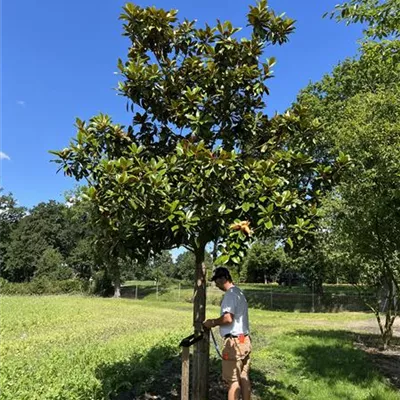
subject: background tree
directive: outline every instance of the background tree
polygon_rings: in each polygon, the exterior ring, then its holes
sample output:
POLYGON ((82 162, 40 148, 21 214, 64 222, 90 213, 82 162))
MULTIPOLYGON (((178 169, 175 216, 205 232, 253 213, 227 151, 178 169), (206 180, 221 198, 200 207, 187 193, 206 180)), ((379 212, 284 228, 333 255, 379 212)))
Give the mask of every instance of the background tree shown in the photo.
POLYGON ((37 263, 36 269, 34 274, 35 278, 39 277, 40 278, 44 277, 54 281, 57 280, 62 280, 71 279, 73 276, 73 270, 66 264, 64 259, 60 252, 54 248, 48 247, 44 251, 37 263))
POLYGON ((330 266, 327 262, 325 255, 322 250, 320 240, 322 239, 320 234, 315 237, 306 249, 302 249, 297 252, 292 252, 287 258, 286 266, 288 272, 292 272, 296 280, 308 286, 310 290, 321 295, 323 294, 323 283, 327 282, 328 272, 330 266))
POLYGON ((400 78, 400 43, 398 39, 400 24, 399 2, 391 0, 382 2, 366 0, 348 2, 338 7, 333 15, 350 23, 359 21, 367 23, 366 34, 360 48, 359 57, 347 60, 335 68, 332 74, 324 77, 319 83, 311 85, 300 95, 299 102, 309 107, 325 126, 325 136, 321 142, 321 148, 325 148, 327 152, 340 150, 349 154, 354 160, 354 166, 344 174, 342 182, 327 205, 329 224, 325 232, 331 243, 327 249, 327 256, 344 267, 344 274, 349 282, 359 284, 360 289, 365 285, 375 290, 375 301, 368 300, 368 304, 375 314, 382 334, 383 345, 387 346, 392 335, 392 326, 398 313, 399 293, 399 269, 398 256, 400 248, 399 236, 400 228, 400 191, 400 138, 399 134, 400 78), (386 311, 385 321, 381 320, 380 311, 386 311))
POLYGON ((364 94, 353 98, 347 105, 342 116, 337 139, 342 141, 340 146, 348 148, 349 152, 357 152, 360 162, 356 164, 339 188, 339 197, 332 205, 332 239, 337 249, 342 249, 341 262, 345 258, 357 261, 344 263, 348 280, 358 279, 356 283, 374 288, 376 295, 375 302, 367 302, 376 315, 381 332, 384 346, 388 344, 392 335, 392 326, 398 314, 400 267, 398 256, 400 252, 400 213, 400 148, 399 123, 400 92, 383 91, 375 94, 364 94), (380 311, 386 311, 385 322, 381 321, 380 311))
POLYGON ((52 200, 47 203, 41 203, 31 209, 30 213, 20 220, 17 226, 11 233, 11 240, 7 248, 7 257, 5 271, 9 280, 18 282, 27 281, 32 279, 38 266, 38 262, 46 249, 52 248, 58 251, 64 259, 68 255, 74 245, 68 226, 68 221, 66 217, 66 206, 52 200))
POLYGON ((174 265, 170 251, 163 251, 149 260, 148 259, 150 274, 149 278, 154 280, 158 282, 165 282, 169 277, 170 279, 173 273, 174 265))
POLYGON ((258 282, 267 283, 276 281, 278 274, 284 267, 285 263, 285 255, 284 250, 281 246, 277 247, 276 242, 272 241, 268 241, 264 242, 257 242, 252 245, 247 254, 244 260, 241 275, 245 280, 247 282, 258 282))
MULTIPOLYGON (((193 282, 194 278, 194 271, 193 267, 195 264, 195 257, 192 251, 185 251, 177 256, 175 264, 174 274, 173 277, 177 279, 184 280, 189 282, 193 282)), ((204 262, 208 270, 212 270, 211 269, 213 265, 212 260, 210 253, 206 251, 205 258, 204 262)))
POLYGON ((93 206, 90 202, 83 199, 83 188, 78 188, 65 194, 66 202, 69 206, 65 210, 68 226, 69 236, 73 245, 66 258, 66 263, 74 270, 74 274, 80 279, 89 280, 102 265, 100 258, 97 254, 97 249, 95 244, 96 238, 96 233, 94 229, 93 216, 93 206))
POLYGON ((94 254, 94 250, 93 239, 89 238, 82 238, 76 242, 76 246, 72 249, 67 258, 66 262, 73 270, 77 277, 85 280, 89 280, 98 269, 98 266, 96 262, 96 255, 94 254))
POLYGON ((400 0, 352 0, 347 2, 337 5, 334 12, 331 13, 331 17, 335 17, 339 21, 345 20, 347 24, 352 23, 361 23, 365 24, 364 35, 369 39, 381 39, 389 37, 396 38, 400 37, 400 22, 399 20, 400 0))
POLYGON ((4 278, 9 278, 5 269, 6 265, 7 253, 7 248, 11 240, 11 233, 16 227, 18 223, 24 215, 26 211, 26 209, 17 205, 17 201, 16 200, 11 193, 7 194, 2 194, 3 190, 4 189, 0 188, 0 276, 4 278))

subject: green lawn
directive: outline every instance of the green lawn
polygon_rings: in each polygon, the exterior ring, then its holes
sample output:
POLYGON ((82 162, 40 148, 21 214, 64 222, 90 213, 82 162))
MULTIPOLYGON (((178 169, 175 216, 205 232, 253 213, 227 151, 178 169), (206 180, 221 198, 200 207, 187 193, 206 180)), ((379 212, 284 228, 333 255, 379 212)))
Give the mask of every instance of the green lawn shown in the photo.
MULTIPOLYGON (((31 297, 1 297, 1 338, 0 400, 110 399, 121 393, 139 396, 147 391, 172 399, 179 399, 179 340, 191 333, 191 304, 60 296, 31 297)), ((251 309, 250 314, 254 350, 252 374, 254 399, 275 399, 384 400, 400 399, 400 394, 376 371, 364 352, 353 348, 354 334, 347 329, 349 323, 370 319, 371 315, 359 313, 315 314, 271 312, 251 309)), ((210 381, 212 389, 211 400, 223 398, 223 390, 218 381, 220 365, 213 348, 210 381)), ((209 306, 208 311, 211 317, 218 313, 217 306, 209 306)))

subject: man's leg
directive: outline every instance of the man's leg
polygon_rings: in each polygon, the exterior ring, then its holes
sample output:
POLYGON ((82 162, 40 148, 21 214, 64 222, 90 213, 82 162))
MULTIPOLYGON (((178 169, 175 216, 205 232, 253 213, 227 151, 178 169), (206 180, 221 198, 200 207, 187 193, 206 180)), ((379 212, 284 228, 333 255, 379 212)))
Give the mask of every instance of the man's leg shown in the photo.
POLYGON ((249 378, 250 362, 250 358, 248 355, 243 361, 243 365, 242 370, 240 376, 240 384, 241 388, 242 400, 250 400, 251 396, 251 383, 249 378))
POLYGON ((240 395, 241 389, 239 383, 240 382, 234 382, 230 384, 228 392, 228 400, 238 400, 240 399, 240 395))
POLYGON ((250 400, 251 398, 251 385, 250 381, 247 376, 247 378, 241 378, 241 388, 242 400, 250 400))
POLYGON ((240 384, 242 360, 222 360, 222 365, 223 379, 228 386, 228 400, 239 400, 241 392, 240 384))

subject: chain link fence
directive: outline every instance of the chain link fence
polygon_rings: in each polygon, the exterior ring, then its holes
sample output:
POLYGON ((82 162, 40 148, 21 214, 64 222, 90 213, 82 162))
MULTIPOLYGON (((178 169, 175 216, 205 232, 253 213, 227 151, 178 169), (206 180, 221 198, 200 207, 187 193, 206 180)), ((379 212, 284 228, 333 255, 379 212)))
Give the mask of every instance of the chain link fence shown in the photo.
MULTIPOLYGON (((309 312, 331 312, 354 311, 370 311, 361 297, 357 294, 327 292, 321 295, 312 291, 308 293, 299 293, 294 287, 292 292, 279 290, 279 287, 272 288, 268 287, 263 288, 257 285, 253 288, 248 288, 245 284, 243 291, 248 301, 249 307, 267 310, 309 312)), ((173 285, 161 285, 156 282, 144 285, 139 282, 123 286, 121 291, 122 297, 135 299, 139 300, 143 299, 159 301, 193 302, 193 286, 189 284, 181 283, 173 285)), ((219 289, 211 285, 207 287, 207 300, 208 304, 219 305, 221 301, 223 294, 219 289)), ((369 298, 373 301, 373 295, 369 298)))

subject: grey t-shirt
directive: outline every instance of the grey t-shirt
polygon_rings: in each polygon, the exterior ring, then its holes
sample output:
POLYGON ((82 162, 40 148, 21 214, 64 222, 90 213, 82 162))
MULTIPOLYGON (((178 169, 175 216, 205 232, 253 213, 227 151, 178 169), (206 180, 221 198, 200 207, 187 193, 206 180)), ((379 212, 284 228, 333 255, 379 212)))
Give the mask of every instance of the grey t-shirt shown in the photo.
POLYGON ((221 305, 221 315, 226 313, 230 313, 234 315, 233 322, 228 325, 224 325, 220 326, 220 333, 222 337, 228 334, 237 335, 250 333, 249 328, 248 311, 248 307, 246 299, 242 291, 236 286, 233 286, 225 292, 221 305))

